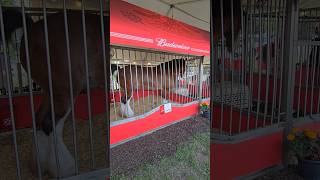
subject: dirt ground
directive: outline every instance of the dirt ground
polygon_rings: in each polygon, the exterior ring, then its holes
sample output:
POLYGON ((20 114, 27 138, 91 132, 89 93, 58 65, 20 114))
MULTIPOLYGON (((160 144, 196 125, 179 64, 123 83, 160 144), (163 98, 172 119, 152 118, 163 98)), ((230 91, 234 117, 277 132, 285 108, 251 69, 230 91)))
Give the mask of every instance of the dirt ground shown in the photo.
MULTIPOLYGON (((12 134, 4 133, 0 135, 0 180, 13 180, 17 179, 16 174, 16 166, 14 146, 12 134)), ((105 137, 107 132, 104 125, 105 119, 103 115, 93 118, 92 125, 93 153, 95 161, 95 169, 106 167, 108 149, 107 149, 105 137)), ((79 172, 86 172, 91 169, 90 164, 91 160, 90 151, 90 145, 89 128, 88 121, 84 121, 76 120, 76 129, 77 147, 79 172)), ((23 180, 29 180, 38 179, 34 176, 33 176, 29 168, 29 164, 30 152, 32 150, 33 138, 33 133, 29 128, 24 130, 19 130, 17 133, 17 140, 18 152, 20 161, 21 175, 23 180)), ((64 131, 64 142, 73 156, 74 158, 73 131, 72 124, 72 120, 68 119, 65 124, 64 131)), ((49 176, 42 177, 44 180, 49 179, 49 176)))

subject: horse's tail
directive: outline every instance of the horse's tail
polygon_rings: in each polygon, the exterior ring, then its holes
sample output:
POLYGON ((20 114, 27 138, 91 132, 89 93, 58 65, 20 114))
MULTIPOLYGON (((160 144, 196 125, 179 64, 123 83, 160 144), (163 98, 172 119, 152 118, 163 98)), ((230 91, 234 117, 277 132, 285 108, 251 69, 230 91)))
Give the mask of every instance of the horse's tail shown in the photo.
MULTIPOLYGON (((12 34, 16 29, 24 27, 23 26, 23 18, 22 13, 20 10, 14 9, 4 9, 2 14, 3 18, 5 34, 5 37, 7 41, 11 41, 12 40, 11 37, 12 34)), ((27 26, 33 22, 31 18, 27 13, 26 15, 26 22, 27 26)))

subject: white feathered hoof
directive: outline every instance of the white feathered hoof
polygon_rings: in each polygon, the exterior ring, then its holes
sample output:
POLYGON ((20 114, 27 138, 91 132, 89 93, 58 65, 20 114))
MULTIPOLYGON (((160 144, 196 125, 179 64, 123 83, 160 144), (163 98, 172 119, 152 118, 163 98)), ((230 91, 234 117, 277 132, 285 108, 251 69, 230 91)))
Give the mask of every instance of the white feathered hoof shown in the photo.
POLYGON ((129 102, 128 100, 126 104, 125 104, 121 102, 120 107, 121 112, 124 116, 129 117, 133 117, 134 115, 134 113, 129 104, 129 102))
MULTIPOLYGON (((46 135, 42 130, 38 130, 37 133, 38 152, 39 160, 41 171, 41 175, 43 176, 47 170, 48 169, 47 164, 48 155, 49 149, 49 143, 48 145, 49 140, 49 136, 46 135)), ((36 148, 34 145, 34 149, 31 152, 31 154, 30 167, 33 174, 37 177, 38 177, 38 164, 37 159, 36 148)))
POLYGON ((75 175, 75 170, 76 172, 75 165, 75 161, 72 155, 69 151, 65 145, 63 141, 63 131, 64 123, 67 117, 67 115, 61 119, 60 120, 56 126, 56 139, 57 137, 56 145, 58 156, 58 160, 59 166, 57 166, 56 156, 53 132, 49 135, 49 142, 48 163, 48 171, 50 175, 50 176, 63 178, 75 175))
POLYGON ((48 171, 50 176, 53 177, 58 178, 56 177, 65 178, 74 175, 75 175, 75 161, 73 157, 63 142, 62 138, 57 137, 57 146, 58 158, 59 168, 56 164, 56 159, 54 145, 54 141, 53 136, 51 133, 49 142, 50 144, 50 150, 48 156, 48 171))

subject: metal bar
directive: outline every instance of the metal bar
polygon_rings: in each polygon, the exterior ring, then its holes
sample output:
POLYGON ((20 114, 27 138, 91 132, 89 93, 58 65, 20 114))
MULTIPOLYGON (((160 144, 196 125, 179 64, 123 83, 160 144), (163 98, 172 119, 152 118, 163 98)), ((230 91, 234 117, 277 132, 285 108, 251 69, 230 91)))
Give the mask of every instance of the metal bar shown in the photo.
MULTIPOLYGON (((113 83, 113 87, 111 89, 112 93, 112 97, 114 101, 113 104, 114 111, 115 115, 115 119, 117 122, 118 118, 116 108, 116 102, 114 90, 115 88, 115 83, 116 83, 113 78, 113 74, 111 74, 111 76, 113 83)), ((110 72, 112 72, 111 65, 109 67, 110 72)), ((108 90, 106 93, 108 94, 108 90)), ((116 66, 118 66, 117 63, 116 66)), ((112 120, 111 118, 110 120, 112 120)))
MULTIPOLYGON (((151 86, 152 92, 152 106, 151 106, 153 110, 155 102, 154 90, 155 92, 154 87, 154 74, 153 69, 154 71, 154 66, 153 64, 150 68, 151 70, 151 78, 152 88, 151 86)), ((154 65, 155 64, 155 58, 153 62, 153 55, 154 55, 152 52, 151 57, 151 61, 154 65)))
POLYGON ((89 125, 90 146, 91 167, 93 170, 95 167, 95 159, 93 149, 94 149, 93 144, 92 125, 92 116, 91 103, 90 88, 89 77, 88 58, 87 40, 86 33, 86 24, 85 13, 84 0, 81 0, 81 5, 82 23, 82 30, 83 34, 84 50, 85 67, 86 75, 86 87, 87 95, 88 107, 89 125))
MULTIPOLYGON (((283 85, 284 87, 283 94, 287 94, 282 102, 282 106, 286 111, 286 124, 283 134, 285 138, 289 132, 290 133, 291 127, 292 129, 293 123, 292 110, 294 89, 293 88, 294 76, 293 78, 294 70, 293 60, 295 57, 295 47, 294 43, 296 39, 297 35, 297 21, 298 1, 296 0, 287 0, 287 7, 286 16, 288 19, 286 20, 285 29, 289 31, 285 34, 284 43, 286 43, 286 51, 284 51, 284 56, 285 62, 283 75, 285 80, 283 85)), ((288 142, 284 140, 283 149, 283 162, 284 166, 287 166, 288 161, 288 142)))
MULTIPOLYGON (((250 6, 250 10, 247 11, 250 12, 250 18, 249 17, 249 15, 247 15, 248 17, 248 19, 250 19, 250 29, 248 27, 251 36, 250 37, 250 43, 248 39, 248 46, 250 55, 249 60, 250 71, 249 72, 249 85, 250 95, 248 98, 249 103, 248 104, 247 124, 247 131, 249 130, 250 126, 250 119, 252 108, 252 103, 253 87, 253 75, 255 59, 254 61, 253 57, 254 57, 253 37, 254 33, 253 32, 254 23, 252 14, 255 13, 255 7, 254 9, 255 1, 253 1, 251 6, 250 6), (251 12, 253 9, 253 13, 251 12)), ((249 0, 249 3, 251 4, 251 0, 249 0)), ((249 10, 249 7, 248 8, 249 10)), ((248 23, 249 25, 249 22, 248 23)))
MULTIPOLYGON (((139 88, 138 75, 138 64, 135 64, 138 62, 134 62, 135 66, 135 75, 137 87, 136 88, 137 97, 138 107, 141 107, 140 104, 140 97, 139 90, 140 86, 139 88)), ((135 55, 135 61, 137 61, 136 51, 134 51, 135 55)), ((139 108, 138 109, 137 113, 141 114, 139 113, 141 113, 139 108)))
MULTIPOLYGON (((117 61, 117 73, 118 71, 117 76, 117 81, 119 84, 119 94, 120 102, 121 104, 122 95, 121 88, 125 88, 120 86, 122 86, 120 82, 120 78, 119 63, 118 52, 116 48, 115 51, 116 49, 115 54, 117 61)), ((124 114, 121 112, 121 116, 122 120, 124 118, 124 114)), ((122 49, 121 51, 123 51, 122 49)), ((120 112, 120 111, 122 110, 118 111, 120 112)))
POLYGON ((263 6, 262 4, 260 8, 259 6, 259 65, 258 69, 259 73, 258 88, 258 94, 257 107, 257 111, 255 124, 255 128, 258 128, 258 121, 260 110, 260 106, 261 90, 261 76, 262 71, 261 67, 262 61, 262 34, 263 36, 262 29, 262 14, 263 6))
MULTIPOLYGON (((279 37, 278 39, 279 25, 279 10, 277 10, 277 7, 281 8, 280 7, 280 5, 281 1, 277 1, 280 3, 278 5, 275 0, 275 6, 274 4, 275 9, 274 10, 276 14, 275 25, 273 25, 273 28, 275 28, 275 34, 274 47, 273 51, 274 53, 274 63, 273 80, 273 91, 272 104, 271 121, 271 126, 274 122, 274 113, 275 107, 276 95, 278 91, 277 89, 278 85, 278 52, 277 54, 278 45, 279 41, 278 43, 279 37)), ((278 113, 280 113, 280 109, 278 107, 278 113)), ((272 32, 274 32, 273 30, 272 32)))
POLYGON ((20 57, 19 52, 20 52, 18 48, 17 32, 14 32, 14 41, 16 54, 16 58, 18 61, 17 65, 17 69, 18 75, 17 73, 18 79, 18 93, 21 94, 23 92, 22 87, 22 74, 21 69, 22 65, 20 61, 20 57))
POLYGON ((19 157, 17 141, 15 124, 15 120, 14 113, 12 95, 12 90, 10 84, 10 77, 8 76, 11 76, 9 65, 9 61, 7 53, 7 47, 5 33, 4 21, 3 17, 2 4, 0 6, 0 15, 1 31, 2 43, 4 55, 5 63, 5 67, 7 75, 6 74, 6 79, 8 88, 9 104, 10 112, 10 116, 12 124, 13 141, 14 145, 15 156, 16 162, 17 177, 19 180, 23 179, 21 177, 21 175, 20 158, 19 157))
POLYGON ((49 46, 48 29, 47 22, 46 5, 45 0, 42 0, 43 8, 43 12, 44 28, 45 38, 46 56, 48 72, 49 88, 49 93, 51 110, 51 114, 53 129, 54 150, 54 151, 56 159, 56 166, 58 171, 58 178, 60 175, 59 176, 60 169, 59 156, 57 150, 57 140, 56 129, 55 124, 56 126, 55 114, 55 110, 54 105, 52 81, 51 64, 50 50, 49 46))
POLYGON ((224 98, 222 93, 223 93, 224 78, 225 72, 224 66, 225 58, 224 40, 224 34, 223 36, 224 28, 224 22, 223 17, 224 19, 223 6, 223 2, 224 1, 220 0, 220 9, 221 33, 221 42, 222 46, 221 51, 222 57, 221 61, 222 69, 222 76, 219 77, 223 79, 220 79, 220 91, 221 105, 221 109, 220 114, 221 112, 220 121, 220 134, 222 134, 223 128, 223 118, 224 102, 223 102, 225 98, 224 98))
MULTIPOLYGON (((28 84, 30 101, 31 114, 32 118, 32 123, 33 137, 36 153, 37 171, 39 179, 40 180, 42 180, 41 167, 39 155, 39 148, 37 139, 37 133, 35 115, 34 102, 33 95, 32 86, 31 69, 30 62, 29 45, 27 28, 26 17, 25 13, 24 0, 22 0, 21 3, 22 20, 23 26, 24 41, 23 41, 25 48, 25 54, 27 69, 26 71, 27 75, 28 84)), ((13 133, 15 134, 14 130, 13 133)), ((15 127, 15 125, 12 126, 15 127)), ((2 16, 2 11, 1 14, 2 16)))
MULTIPOLYGON (((149 95, 150 91, 149 84, 149 71, 148 73, 149 69, 148 71, 149 67, 148 65, 150 64, 148 62, 146 66, 145 64, 146 72, 147 86, 147 103, 149 103, 149 95)), ((148 53, 146 53, 146 62, 148 59, 148 53)))
MULTIPOLYGON (((125 101, 126 105, 128 102, 128 98, 129 100, 128 96, 127 83, 126 84, 127 79, 126 72, 125 55, 123 48, 121 51, 122 52, 122 56, 123 70, 124 86, 124 95, 123 95, 126 102, 125 101)), ((125 112, 129 110, 127 109, 124 110, 125 112)), ((122 101, 121 99, 121 103, 123 103, 122 101)), ((127 108, 127 106, 124 107, 127 108)), ((129 51, 128 49, 127 51, 129 51)), ((127 116, 126 118, 128 118, 127 116)))
POLYGON ((171 95, 170 97, 171 93, 170 88, 171 90, 170 86, 171 84, 170 67, 171 61, 170 57, 169 59, 169 55, 167 55, 169 61, 168 62, 168 67, 166 72, 169 74, 167 74, 168 76, 168 102, 170 102, 171 98, 170 99, 171 95))
MULTIPOLYGON (((132 98, 134 101, 133 95, 133 91, 134 87, 133 87, 132 72, 132 64, 130 61, 129 65, 130 75, 130 79, 131 91, 131 95, 130 100, 132 98)), ((131 51, 128 51, 129 60, 131 61, 131 51)), ((135 108, 136 109, 134 105, 132 106, 133 108, 133 112, 135 112, 135 108)), ((128 105, 130 106, 130 102, 128 105)))
POLYGON ((270 59, 270 13, 272 4, 272 0, 268 0, 270 1, 267 1, 267 66, 266 83, 266 88, 265 101, 264 112, 263 123, 263 127, 265 127, 266 123, 266 118, 268 111, 267 112, 268 108, 269 90, 269 79, 271 68, 270 69, 271 64, 270 59), (271 2, 270 4, 268 3, 271 2))
MULTIPOLYGON (((140 65, 141 69, 141 73, 142 81, 141 79, 142 84, 141 82, 142 86, 142 94, 143 108, 143 115, 146 111, 145 110, 145 98, 144 93, 145 95, 144 84, 144 63, 146 62, 142 62, 141 67, 140 65)), ((142 58, 142 52, 140 53, 141 55, 142 60, 145 60, 145 58, 142 58)))
MULTIPOLYGON (((156 61, 157 61, 156 57, 158 57, 156 55, 158 54, 154 54, 155 58, 155 65, 156 63, 155 70, 155 74, 156 78, 155 76, 156 80, 156 89, 157 95, 156 93, 157 97, 156 98, 157 102, 157 106, 158 106, 159 98, 159 90, 158 83, 159 85, 158 76, 158 63, 156 61)), ((160 55, 159 56, 160 58, 160 55)))
MULTIPOLYGON (((284 49, 285 31, 285 18, 284 14, 286 13, 286 0, 283 0, 282 3, 283 3, 282 6, 285 11, 283 11, 282 16, 282 24, 281 41, 281 53, 280 70, 280 86, 279 90, 280 89, 279 93, 278 106, 281 112, 282 108, 285 112, 285 108, 284 110, 282 106, 281 108, 282 91, 283 85, 283 76, 284 58, 284 49)), ((280 120, 280 113, 278 113, 278 124, 280 120)))
MULTIPOLYGON (((234 15, 233 0, 230 0, 231 6, 231 29, 232 43, 232 47, 231 58, 229 58, 231 71, 231 85, 230 96, 231 100, 230 107, 230 116, 229 131, 229 135, 232 135, 233 116, 233 106, 234 102, 233 93, 234 75, 234 70, 233 66, 234 62, 234 53, 235 49, 234 44, 234 15)), ((240 114, 239 131, 240 133, 241 125, 241 116, 240 114)), ((243 24, 243 17, 241 12, 242 26, 243 24)), ((243 30, 243 25, 242 28, 243 30)))
POLYGON ((203 85, 202 81, 203 71, 203 66, 204 56, 202 56, 199 60, 199 67, 198 72, 199 76, 198 81, 198 94, 199 102, 202 102, 202 83, 203 85))
POLYGON ((79 172, 78 163, 77 145, 76 130, 76 126, 74 108, 74 103, 75 105, 74 99, 73 88, 72 69, 71 61, 70 48, 70 44, 69 33, 68 22, 66 4, 66 0, 63 0, 63 4, 64 22, 65 35, 67 54, 68 67, 69 73, 68 72, 69 78, 69 84, 70 86, 69 90, 70 96, 70 100, 72 119, 73 137, 74 150, 75 160, 75 164, 76 174, 80 173, 79 172))
MULTIPOLYGON (((310 116, 314 115, 313 114, 313 110, 314 96, 313 98, 314 94, 314 90, 315 76, 316 58, 315 60, 316 55, 316 51, 314 54, 313 52, 313 58, 312 56, 313 61, 312 66, 312 79, 311 84, 312 82, 311 87, 311 103, 310 116)), ((314 48, 313 50, 315 50, 314 48)))
MULTIPOLYGON (((306 63, 307 67, 307 71, 305 85, 304 89, 305 89, 304 104, 304 115, 305 117, 307 112, 306 111, 307 105, 306 107, 307 103, 308 89, 309 77, 309 73, 310 69, 309 65, 310 61, 309 63, 309 59, 308 57, 306 63)), ((308 51, 305 51, 304 57, 305 59, 309 51, 310 46, 307 46, 308 51)))

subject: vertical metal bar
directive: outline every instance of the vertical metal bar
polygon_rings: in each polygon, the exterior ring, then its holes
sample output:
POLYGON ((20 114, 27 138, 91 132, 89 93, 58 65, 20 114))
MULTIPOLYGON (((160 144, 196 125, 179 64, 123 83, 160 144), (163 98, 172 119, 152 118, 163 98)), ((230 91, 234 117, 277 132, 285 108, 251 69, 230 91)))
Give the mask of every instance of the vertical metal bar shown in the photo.
MULTIPOLYGON (((180 68, 182 60, 180 59, 178 59, 178 63, 177 67, 179 74, 178 72, 178 77, 176 78, 179 78, 178 84, 178 88, 177 91, 178 93, 181 88, 182 77, 181 72, 181 66, 180 68)), ((178 102, 181 103, 182 101, 181 100, 181 96, 182 95, 178 94, 178 102)), ((176 60, 177 58, 177 56, 175 55, 176 60)))
POLYGON ((167 74, 168 78, 167 77, 168 81, 168 102, 172 101, 171 100, 170 96, 171 94, 171 90, 170 92, 171 87, 170 89, 171 82, 171 78, 170 74, 171 76, 170 69, 170 65, 172 60, 170 59, 169 54, 167 55, 169 62, 168 60, 168 64, 167 71, 165 71, 169 74, 167 74))
POLYGON ((51 61, 49 43, 48 33, 47 18, 46 5, 45 0, 42 0, 43 8, 42 10, 43 12, 44 27, 45 39, 46 54, 48 73, 49 87, 49 91, 51 110, 51 115, 53 127, 53 133, 54 145, 56 161, 56 165, 58 172, 58 176, 60 176, 59 174, 60 170, 59 155, 57 151, 57 140, 56 129, 55 124, 56 126, 55 112, 53 94, 52 80, 51 65, 51 61))
POLYGON ((281 29, 282 27, 281 38, 281 52, 280 69, 280 84, 279 82, 280 88, 279 93, 278 106, 280 113, 278 113, 278 124, 280 121, 280 114, 282 110, 284 110, 281 104, 282 96, 282 88, 284 87, 283 84, 283 77, 284 59, 284 50, 285 32, 285 23, 286 7, 287 9, 286 3, 287 5, 286 0, 283 0, 282 3, 283 10, 282 11, 282 22, 281 29))
POLYGON ((154 64, 155 64, 153 60, 153 57, 154 53, 151 53, 151 55, 150 59, 152 63, 150 68, 151 72, 151 84, 152 82, 151 86, 152 84, 151 90, 152 88, 152 104, 151 106, 153 110, 155 102, 154 91, 155 91, 154 88, 154 70, 153 72, 154 68, 154 64))
POLYGON ((158 105, 159 99, 159 90, 158 83, 159 85, 158 76, 158 67, 159 63, 158 63, 156 58, 157 58, 156 54, 157 55, 156 53, 154 54, 155 58, 155 71, 156 85, 156 96, 157 94, 156 100, 157 102, 157 106, 160 106, 158 105))
MULTIPOLYGON (((168 61, 168 59, 166 59, 164 65, 163 69, 164 83, 164 91, 166 102, 168 98, 167 97, 166 91, 167 87, 167 77, 166 72, 167 74, 166 69, 166 64, 168 61)), ((166 57, 165 54, 164 57, 166 57)))
POLYGON ((198 72, 199 76, 198 81, 198 99, 201 104, 202 101, 202 88, 203 90, 202 86, 203 82, 202 84, 203 70, 203 66, 204 56, 202 56, 201 58, 200 56, 199 63, 198 72))
MULTIPOLYGON (((133 102, 134 101, 133 94, 134 89, 132 77, 132 62, 129 62, 130 77, 131 92, 131 95, 130 100, 132 97, 133 102)), ((131 52, 132 51, 128 50, 129 61, 131 61, 131 52)), ((134 102, 131 104, 133 104, 132 108, 133 106, 133 112, 135 112, 135 108, 136 109, 134 105, 134 102)), ((128 104, 129 106, 131 105, 129 104, 128 104)), ((131 100, 130 102, 132 102, 131 100)))
MULTIPOLYGON (((139 107, 141 107, 140 104, 140 97, 139 92, 140 86, 139 88, 138 73, 138 66, 137 61, 136 50, 134 51, 135 55, 135 64, 136 62, 135 66, 135 70, 136 86, 137 86, 136 89, 137 97, 138 107, 139 107)), ((140 114, 141 112, 140 113, 141 109, 139 108, 137 109, 137 113, 140 114)))
MULTIPOLYGON (((126 88, 124 87, 120 87, 123 86, 120 82, 120 78, 119 63, 118 52, 116 49, 115 54, 117 61, 116 66, 117 64, 117 73, 118 71, 117 76, 117 81, 119 84, 119 94, 120 102, 121 104, 122 95, 121 88, 126 88)), ((121 116, 122 120, 124 118, 124 114, 122 113, 121 112, 121 116)), ((119 112, 121 111, 120 109, 119 112)), ((123 51, 122 49, 121 51, 123 51)))
MULTIPOLYGON (((122 52, 122 57, 123 71, 124 85, 124 89, 125 93, 124 91, 125 94, 123 95, 125 99, 127 105, 129 97, 128 96, 127 84, 126 81, 127 81, 126 70, 125 55, 124 50, 120 51, 122 52)), ((128 109, 125 109, 126 112, 128 109)), ((127 107, 126 105, 125 108, 127 107)), ((127 116, 126 118, 128 118, 127 116)))
MULTIPOLYGON (((112 84, 114 84, 112 88, 111 89, 112 93, 112 97, 114 101, 113 104, 114 111, 115 115, 115 119, 117 122, 118 118, 116 108, 116 102, 115 95, 114 90, 115 92, 114 88, 115 90, 115 83, 116 83, 113 78, 113 74, 112 74, 111 74, 112 80, 114 83, 112 84)), ((111 65, 110 63, 109 70, 111 72, 112 73, 111 65)), ((107 91, 106 93, 108 94, 110 92, 107 91)), ((118 66, 117 63, 116 66, 118 66)), ((110 120, 112 120, 111 117, 110 120)))
MULTIPOLYGON (((162 98, 163 96, 163 86, 164 88, 163 83, 163 67, 162 69, 163 62, 161 60, 162 54, 159 54, 160 62, 159 66, 160 70, 159 68, 160 74, 160 94, 162 98)), ((163 102, 160 103, 163 104, 163 102)))
MULTIPOLYGON (((274 60, 273 83, 273 90, 272 105, 271 120, 271 124, 275 123, 274 122, 274 116, 275 104, 278 91, 278 67, 278 49, 279 39, 278 35, 279 29, 279 11, 281 10, 276 8, 279 7, 280 9, 280 5, 281 1, 278 1, 278 5, 276 1, 275 2, 274 8, 275 18, 275 25, 272 27, 275 28, 275 39, 273 40, 274 44, 273 53, 274 51, 274 60)), ((280 113, 279 109, 278 107, 278 113, 280 113)), ((274 29, 271 31, 273 32, 274 34, 274 29)), ((271 46, 272 48, 272 45, 271 46)))
POLYGON ((18 62, 17 65, 17 71, 18 75, 17 73, 18 79, 18 92, 20 95, 23 91, 22 86, 22 74, 21 69, 22 65, 20 61, 20 57, 19 52, 20 52, 18 48, 18 42, 19 40, 17 38, 17 32, 14 32, 14 42, 16 54, 16 58, 18 62))
MULTIPOLYGON (((149 62, 147 62, 147 64, 145 66, 147 73, 146 80, 147 78, 147 91, 148 89, 147 98, 147 103, 149 103, 149 97, 150 93, 149 82, 150 84, 149 79, 149 62)), ((150 53, 146 52, 146 61, 150 60, 148 58, 148 54, 150 53)), ((149 107, 148 105, 147 107, 149 107)))
POLYGON ((73 136, 74 151, 75 159, 75 164, 76 174, 80 173, 79 172, 78 165, 77 143, 76 134, 76 126, 74 110, 74 103, 75 105, 74 99, 73 88, 72 69, 71 61, 70 48, 70 44, 69 33, 68 22, 66 4, 66 0, 63 0, 63 5, 64 19, 65 33, 67 53, 68 66, 69 74, 68 72, 69 78, 69 82, 70 88, 69 88, 71 107, 72 120, 73 136))
MULTIPOLYGON (((174 84, 174 78, 175 80, 174 76, 174 72, 173 67, 174 67, 173 64, 175 61, 175 59, 173 57, 175 56, 171 55, 171 74, 170 79, 171 77, 172 84, 174 84)), ((172 98, 173 96, 173 91, 174 87, 173 86, 170 92, 171 96, 172 98)), ((173 101, 173 98, 172 99, 173 101)))
POLYGON ((261 2, 261 7, 259 7, 259 65, 258 69, 259 73, 258 88, 258 92, 257 109, 257 113, 256 117, 255 128, 259 127, 258 126, 258 123, 260 107, 261 90, 261 76, 262 71, 261 67, 262 61, 262 29, 262 17, 263 5, 261 2))
POLYGON ((307 49, 309 50, 305 51, 304 58, 308 59, 307 60, 306 62, 307 68, 307 72, 305 84, 304 90, 305 88, 304 104, 304 116, 306 116, 307 106, 308 91, 309 77, 310 69, 310 65, 309 58, 306 58, 308 53, 309 53, 310 46, 308 45, 307 44, 307 49))
POLYGON ((13 106, 12 94, 12 90, 10 84, 10 80, 11 72, 9 66, 9 61, 8 57, 7 52, 8 51, 6 42, 4 22, 3 15, 2 7, 2 3, 1 2, 0 9, 0 15, 1 29, 1 33, 3 50, 4 54, 5 64, 6 74, 7 72, 6 78, 8 89, 9 105, 10 111, 10 115, 12 126, 12 130, 14 147, 16 163, 17 177, 20 180, 21 180, 21 173, 20 160, 18 150, 17 139, 16 134, 15 119, 13 111, 14 111, 13 106))
MULTIPOLYGON (((34 145, 35 143, 36 156, 37 168, 38 168, 37 172, 38 174, 39 180, 42 180, 41 168, 39 154, 39 148, 37 138, 38 140, 37 135, 35 115, 34 103, 32 87, 31 70, 30 64, 29 45, 27 29, 26 18, 24 3, 24 0, 22 0, 21 3, 22 19, 23 27, 24 41, 23 41, 25 48, 25 54, 27 69, 27 74, 28 86, 29 90, 30 104, 32 120, 32 126, 34 145)), ((14 123, 13 126, 14 127, 15 127, 14 123)), ((14 134, 15 134, 14 130, 13 133, 14 134)), ((1 14, 2 16, 2 11, 1 14)))
POLYGON ((270 59, 270 12, 272 4, 273 3, 268 4, 273 0, 268 0, 267 3, 267 59, 266 80, 266 86, 265 103, 264 110, 263 123, 263 127, 265 127, 266 123, 266 117, 268 112, 268 108, 269 90, 269 78, 271 69, 270 66, 271 66, 270 59))
MULTIPOLYGON (((220 9, 221 27, 221 42, 222 46, 221 51, 222 57, 221 61, 222 69, 222 76, 219 76, 223 79, 220 79, 220 91, 221 105, 221 109, 220 114, 221 112, 220 121, 220 134, 222 134, 223 128, 224 106, 224 100, 223 92, 225 69, 224 70, 225 57, 224 40, 224 21, 223 4, 223 0, 220 0, 220 9)), ((227 93, 225 92, 224 92, 225 95, 227 93)))
MULTIPOLYGON (((177 93, 177 91, 179 88, 178 89, 179 84, 178 73, 177 74, 178 70, 178 65, 179 61, 177 64, 177 60, 176 55, 173 56, 175 64, 174 66, 175 72, 175 81, 176 79, 175 84, 175 92, 174 93, 179 96, 177 93)), ((176 100, 177 102, 178 97, 176 100)))
MULTIPOLYGON (((252 14, 255 14, 255 1, 253 1, 249 0, 249 3, 247 16, 248 22, 250 18, 250 28, 248 28, 248 31, 251 33, 246 33, 250 35, 250 39, 249 37, 247 41, 248 42, 249 54, 248 58, 249 58, 249 81, 249 92, 250 94, 248 98, 248 105, 247 124, 247 131, 249 130, 250 126, 250 120, 252 108, 252 103, 253 97, 252 99, 254 89, 253 88, 253 78, 254 66, 255 60, 253 59, 254 57, 254 49, 253 45, 254 41, 253 42, 254 37, 254 33, 253 29, 254 25, 253 16, 252 14)), ((249 25, 249 22, 248 23, 249 25)))
MULTIPOLYGON (((234 70, 233 66, 234 62, 234 53, 235 49, 234 44, 234 17, 233 0, 230 0, 231 10, 231 29, 232 47, 231 58, 229 58, 231 71, 231 81, 230 98, 231 101, 230 106, 230 111, 229 128, 229 135, 232 135, 233 117, 233 108, 234 100, 233 96, 234 96, 233 92, 234 76, 234 70)), ((241 126, 241 116, 240 114, 239 128, 239 132, 240 132, 241 126)), ((242 23, 243 23, 243 19, 241 14, 242 23)))
MULTIPOLYGON (((141 66, 141 75, 142 81, 141 79, 142 84, 141 82, 142 88, 142 94, 143 108, 143 115, 145 112, 145 98, 144 93, 145 95, 144 84, 144 63, 146 62, 142 62, 140 68, 141 66)), ((145 58, 142 58, 142 52, 140 52, 142 60, 145 60, 145 58)))
MULTIPOLYGON (((286 13, 287 21, 286 19, 285 29, 288 30, 284 38, 286 46, 286 51, 284 51, 284 57, 285 61, 284 70, 284 77, 285 81, 283 85, 284 85, 283 94, 285 94, 282 104, 283 109, 285 109, 286 113, 286 125, 283 133, 283 137, 286 137, 290 132, 293 125, 292 108, 293 102, 294 88, 294 67, 293 63, 296 57, 295 50, 295 44, 297 36, 297 26, 298 4, 298 0, 288 0, 287 3, 288 4, 286 13)), ((288 160, 288 142, 284 140, 283 149, 283 162, 284 166, 287 166, 288 160)))
MULTIPOLYGON (((188 65, 190 62, 186 56, 185 57, 185 62, 186 60, 184 70, 186 71, 184 71, 186 79, 188 79, 188 65)), ((187 103, 188 101, 187 95, 186 97, 185 95, 183 96, 185 100, 184 103, 187 103)), ((188 89, 188 84, 186 84, 185 88, 188 89)))
MULTIPOLYGON (((110 136, 110 110, 109 96, 110 88, 110 79, 108 79, 111 73, 111 72, 110 68, 108 73, 108 67, 112 67, 110 65, 110 54, 108 59, 107 57, 106 48, 108 53, 109 51, 110 53, 110 46, 106 46, 109 45, 110 42, 106 42, 106 38, 104 33, 105 31, 105 29, 109 29, 110 25, 104 24, 104 16, 103 9, 104 5, 103 0, 100 0, 100 22, 101 26, 102 50, 103 60, 102 58, 104 69, 104 78, 105 98, 105 108, 106 118, 105 123, 107 134, 106 141, 107 141, 106 145, 107 147, 106 154, 106 158, 109 159, 109 154, 110 136), (106 27, 106 28, 104 27, 105 25, 106 27)), ((110 162, 106 161, 106 167, 109 167, 109 163, 110 162)), ((106 175, 109 176, 109 175, 110 174, 106 175)))
POLYGON ((315 76, 315 71, 316 61, 315 57, 316 57, 315 47, 313 45, 312 49, 313 47, 313 53, 314 51, 313 55, 312 60, 313 58, 312 69, 312 73, 311 88, 311 101, 310 116, 314 115, 313 114, 313 106, 314 100, 313 102, 314 96, 313 98, 314 94, 314 90, 315 76))
POLYGON ((89 123, 89 127, 90 145, 90 150, 91 164, 91 168, 94 169, 95 167, 95 159, 93 149, 94 149, 93 144, 92 124, 92 118, 91 101, 89 77, 88 58, 87 40, 86 33, 86 24, 85 13, 84 0, 81 0, 81 5, 82 23, 82 27, 84 46, 84 56, 85 62, 86 80, 86 85, 87 95, 88 107, 89 123))

